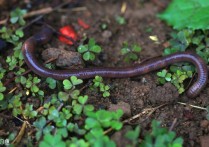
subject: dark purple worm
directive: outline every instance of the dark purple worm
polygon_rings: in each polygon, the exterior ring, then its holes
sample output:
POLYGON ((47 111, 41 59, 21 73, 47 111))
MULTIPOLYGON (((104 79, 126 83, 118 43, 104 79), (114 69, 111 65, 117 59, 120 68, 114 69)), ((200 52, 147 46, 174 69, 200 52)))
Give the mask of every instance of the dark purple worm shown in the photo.
POLYGON ((137 76, 153 71, 163 68, 174 63, 185 61, 193 63, 196 67, 198 72, 198 78, 196 82, 191 86, 187 92, 187 96, 191 98, 196 97, 205 86, 207 82, 208 77, 207 66, 203 59, 200 58, 197 54, 189 52, 185 52, 177 53, 163 57, 155 58, 152 60, 147 61, 142 64, 132 66, 128 67, 113 67, 115 68, 109 67, 103 67, 87 68, 76 70, 60 70, 48 69, 43 66, 43 64, 40 64, 38 60, 35 55, 35 50, 38 45, 41 45, 46 43, 50 40, 53 35, 53 31, 49 28, 44 28, 38 33, 34 35, 25 41, 22 48, 22 52, 24 56, 25 61, 31 70, 37 74, 42 77, 50 77, 59 80, 67 79, 71 76, 76 76, 82 79, 92 78, 97 75, 104 77, 111 78, 125 78, 137 76))

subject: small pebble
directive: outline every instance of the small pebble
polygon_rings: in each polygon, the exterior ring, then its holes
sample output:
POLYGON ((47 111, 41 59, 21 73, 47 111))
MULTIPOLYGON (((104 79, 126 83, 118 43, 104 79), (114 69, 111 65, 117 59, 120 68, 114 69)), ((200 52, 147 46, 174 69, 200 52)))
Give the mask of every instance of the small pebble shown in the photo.
POLYGON ((67 51, 63 49, 55 48, 49 48, 45 50, 42 53, 42 58, 46 61, 50 59, 57 58, 56 61, 56 65, 59 67, 65 67, 69 69, 77 69, 82 68, 84 67, 84 63, 82 59, 81 54, 77 53, 79 52, 67 51))

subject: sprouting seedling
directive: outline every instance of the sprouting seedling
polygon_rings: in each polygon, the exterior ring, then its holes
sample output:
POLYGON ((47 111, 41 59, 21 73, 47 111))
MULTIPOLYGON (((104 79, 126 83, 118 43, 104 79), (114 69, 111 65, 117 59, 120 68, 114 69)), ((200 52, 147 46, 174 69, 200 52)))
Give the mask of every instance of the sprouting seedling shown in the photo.
POLYGON ((99 54, 101 51, 101 47, 94 42, 96 41, 92 38, 90 38, 88 44, 84 45, 79 45, 78 50, 79 53, 83 54, 83 59, 86 61, 94 61, 96 56, 95 55, 95 54, 99 54))
POLYGON ((27 103, 24 110, 23 109, 23 114, 24 116, 29 118, 33 118, 37 116, 37 111, 33 110, 33 105, 31 105, 27 103))
POLYGON ((130 47, 127 42, 124 42, 123 44, 123 48, 121 50, 121 54, 125 56, 124 60, 127 62, 129 62, 131 60, 136 61, 138 58, 137 52, 138 54, 141 50, 141 47, 136 44, 135 44, 130 47))
POLYGON ((4 28, 3 26, 0 30, 1 38, 5 40, 10 43, 14 44, 14 45, 18 44, 19 39, 23 37, 24 35, 23 31, 21 30, 23 29, 18 29, 14 31, 10 29, 9 29, 4 26, 4 28))
POLYGON ((69 81, 68 79, 63 80, 63 84, 65 92, 61 91, 58 94, 59 99, 63 101, 67 101, 69 98, 76 99, 77 99, 80 93, 80 91, 76 89, 75 90, 75 86, 79 85, 79 84, 83 83, 83 80, 79 79, 75 76, 71 76, 69 81))
POLYGON ((181 70, 180 68, 175 66, 171 66, 171 68, 170 68, 172 73, 170 73, 166 70, 165 69, 157 73, 158 77, 159 77, 158 80, 160 84, 165 84, 167 82, 171 82, 178 90, 178 91, 180 94, 184 92, 185 91, 183 83, 187 78, 191 78, 192 77, 192 73, 191 68, 190 66, 183 66, 183 67, 181 70))
POLYGON ((171 73, 168 73, 168 71, 164 69, 165 70, 161 70, 163 71, 157 73, 157 75, 161 78, 158 78, 158 81, 162 84, 163 84, 167 81, 171 81, 171 75, 172 77, 171 73))
POLYGON ((110 91, 109 93, 110 87, 110 86, 104 84, 103 82, 103 78, 100 76, 95 76, 95 78, 93 80, 93 87, 95 88, 99 88, 100 92, 104 93, 103 94, 103 97, 109 97, 110 95, 110 91))
POLYGON ((120 109, 116 110, 118 111, 111 111, 103 110, 99 110, 94 113, 88 113, 87 116, 89 116, 86 120, 85 124, 85 128, 88 129, 92 129, 101 127, 106 128, 110 127, 116 130, 120 130, 121 129, 123 125, 121 121, 120 123, 120 118, 122 117, 123 113, 124 112, 120 109))
POLYGON ((25 20, 24 22, 23 16, 28 12, 26 10, 18 8, 15 9, 15 10, 10 13, 10 21, 13 25, 14 24, 18 22, 20 26, 21 24, 21 26, 25 25, 25 20))
POLYGON ((92 105, 86 104, 88 99, 88 96, 87 95, 83 96, 79 96, 76 102, 76 100, 73 101, 73 110, 75 114, 80 115, 81 115, 82 112, 85 114, 89 112, 94 110, 94 107, 92 105))
POLYGON ((27 90, 26 94, 29 95, 30 93, 31 92, 34 97, 37 93, 39 96, 43 96, 44 94, 45 93, 41 90, 39 88, 37 85, 38 84, 42 81, 37 77, 32 77, 30 74, 28 78, 27 78, 23 76, 17 77, 15 80, 16 83, 20 83, 25 86, 28 90, 27 90))
POLYGON ((70 80, 66 79, 63 81, 64 89, 68 90, 76 88, 75 87, 75 86, 80 84, 84 82, 80 79, 79 80, 76 76, 72 76, 71 75, 70 80))

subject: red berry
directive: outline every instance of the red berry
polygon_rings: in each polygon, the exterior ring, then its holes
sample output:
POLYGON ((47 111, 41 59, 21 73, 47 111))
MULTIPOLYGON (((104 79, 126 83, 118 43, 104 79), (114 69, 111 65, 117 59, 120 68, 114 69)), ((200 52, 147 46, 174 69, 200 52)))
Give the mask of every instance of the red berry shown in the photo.
POLYGON ((77 33, 75 31, 72 26, 68 25, 66 26, 65 26, 59 29, 61 30, 58 31, 61 31, 59 32, 67 37, 62 36, 60 34, 59 39, 59 40, 64 43, 71 45, 73 45, 73 43, 70 39, 66 38, 66 37, 72 38, 75 42, 78 38, 77 33))

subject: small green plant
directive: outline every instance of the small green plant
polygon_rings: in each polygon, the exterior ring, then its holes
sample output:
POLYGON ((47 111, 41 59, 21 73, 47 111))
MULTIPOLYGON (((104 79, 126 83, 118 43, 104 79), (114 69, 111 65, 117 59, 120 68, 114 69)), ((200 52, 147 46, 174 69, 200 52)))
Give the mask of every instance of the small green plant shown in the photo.
POLYGON ((8 106, 6 107, 13 110, 12 111, 13 116, 16 116, 22 113, 22 108, 21 110, 22 102, 20 99, 22 97, 22 93, 20 93, 18 94, 13 96, 7 101, 9 102, 4 104, 8 106))
MULTIPOLYGON (((194 48, 196 49, 196 53, 200 55, 205 61, 207 63, 209 63, 209 40, 207 36, 209 33, 206 29, 206 31, 198 30, 195 31, 193 30, 186 29, 172 34, 172 39, 168 42, 170 42, 170 47, 165 49, 163 55, 167 55, 172 54, 176 52, 181 52, 191 49, 189 48, 194 48)), ((194 73, 195 73, 195 69, 194 66, 188 63, 182 62, 184 63, 180 63, 170 66, 171 67, 167 70, 161 70, 163 71, 157 73, 158 77, 158 81, 162 84, 166 82, 170 82, 178 88, 179 93, 181 93, 185 91, 183 83, 186 79, 191 78, 194 73)))
POLYGON ((69 98, 77 99, 80 93, 80 91, 74 88, 78 85, 82 83, 83 83, 83 81, 74 76, 71 76, 69 81, 68 79, 63 80, 63 86, 65 91, 60 91, 58 94, 58 98, 63 101, 68 101, 69 98))
POLYGON ((131 141, 131 145, 127 145, 130 146, 137 146, 137 144, 139 144, 138 140, 140 132, 140 127, 138 126, 133 130, 128 131, 125 135, 125 137, 131 141))
POLYGON ((109 86, 104 84, 103 82, 103 78, 100 76, 95 76, 95 78, 93 80, 93 89, 99 88, 99 91, 103 93, 103 97, 109 97, 110 95, 110 91, 109 93, 110 87, 109 86))
POLYGON ((160 122, 153 120, 152 123, 152 129, 151 133, 147 133, 145 136, 145 138, 142 142, 140 146, 143 147, 151 146, 162 147, 169 147, 167 146, 176 147, 182 147, 183 143, 183 139, 180 137, 176 138, 175 136, 176 136, 175 132, 171 131, 169 131, 165 128, 161 128, 160 126, 160 122))
POLYGON ((131 46, 129 46, 127 42, 124 42, 123 44, 123 48, 121 50, 121 54, 125 56, 124 61, 127 62, 132 61, 130 60, 134 61, 138 60, 138 56, 137 53, 141 52, 141 47, 139 47, 139 46, 135 44, 131 46))
POLYGON ((2 27, 0 30, 1 38, 5 40, 10 43, 14 44, 15 45, 19 43, 19 39, 23 37, 24 35, 23 31, 22 30, 22 29, 13 30, 5 27, 2 27))
POLYGON ((29 95, 30 91, 34 97, 37 93, 39 96, 44 96, 44 92, 41 90, 40 89, 37 85, 38 84, 42 81, 37 77, 32 77, 29 73, 29 77, 27 78, 23 76, 20 76, 15 79, 16 84, 17 83, 20 83, 26 87, 27 89, 27 90, 26 94, 29 95))
POLYGON ((159 77, 158 80, 160 84, 165 84, 167 82, 171 82, 178 90, 178 91, 180 94, 184 92, 185 91, 183 83, 185 80, 192 77, 192 71, 187 69, 188 70, 183 70, 178 68, 178 67, 173 66, 169 67, 171 68, 171 73, 170 73, 166 70, 165 69, 160 72, 157 73, 158 77, 159 77))
POLYGON ((24 110, 23 109, 23 114, 24 116, 29 118, 33 118, 37 116, 37 111, 33 110, 33 105, 31 105, 27 103, 24 110))
POLYGON ((89 117, 85 120, 85 129, 89 130, 87 134, 85 134, 85 138, 87 139, 90 144, 95 145, 103 144, 106 146, 115 146, 115 143, 111 140, 110 140, 108 136, 104 135, 103 130, 103 128, 108 128, 110 127, 116 130, 120 130, 122 127, 123 126, 121 122, 120 121, 121 116, 123 115, 123 111, 121 110, 117 110, 116 112, 112 112, 104 110, 99 110, 95 112, 90 112, 86 115, 89 117))
POLYGON ((87 129, 98 128, 96 127, 102 128, 100 127, 108 128, 110 127, 116 130, 120 130, 122 127, 123 126, 121 122, 120 121, 121 116, 123 115, 123 111, 119 109, 115 112, 108 111, 104 110, 100 110, 96 111, 96 114, 95 112, 91 112, 87 113, 88 118, 86 119, 85 124, 85 128, 87 129))
POLYGON ((10 15, 10 22, 13 24, 17 23, 22 26, 25 25, 25 19, 24 21, 23 16, 28 12, 26 10, 18 8, 17 8, 11 12, 10 15))
POLYGON ((168 131, 167 128, 164 128, 160 127, 160 122, 153 120, 152 123, 152 128, 151 132, 145 134, 144 139, 140 143, 138 138, 140 133, 140 128, 138 127, 135 128, 135 130, 131 130, 126 133, 125 136, 128 139, 132 142, 132 144, 127 146, 132 146, 149 147, 147 146, 154 147, 182 147, 183 143, 183 139, 181 137, 177 137, 176 139, 176 135, 175 132, 171 131, 168 131))
POLYGON ((96 56, 95 55, 95 54, 99 54, 101 52, 101 48, 100 46, 96 44, 95 40, 92 38, 90 38, 88 44, 84 45, 79 45, 78 50, 79 53, 83 54, 83 59, 86 61, 94 61, 96 56))
POLYGON ((120 25, 125 25, 126 23, 126 21, 124 17, 120 16, 116 16, 115 18, 116 22, 120 25))
POLYGON ((66 147, 66 145, 64 141, 62 141, 62 136, 59 134, 52 135, 50 134, 46 134, 43 139, 40 143, 39 146, 42 147, 56 147, 54 146, 62 147, 66 147))
POLYGON ((71 75, 70 80, 65 79, 63 82, 64 88, 64 89, 69 90, 70 89, 74 89, 76 85, 78 85, 84 82, 80 79, 76 79, 78 78, 74 76, 72 76, 71 75))
POLYGON ((166 81, 171 81, 171 75, 172 77, 171 73, 168 73, 168 71, 164 69, 162 71, 157 73, 158 77, 159 76, 158 80, 161 84, 165 84, 166 81))
POLYGON ((84 114, 88 114, 86 113, 90 112, 94 110, 94 107, 92 105, 88 105, 86 104, 88 99, 88 96, 86 95, 84 96, 79 96, 78 99, 74 100, 73 100, 72 104, 73 108, 73 112, 77 115, 81 115, 82 111, 84 114))

